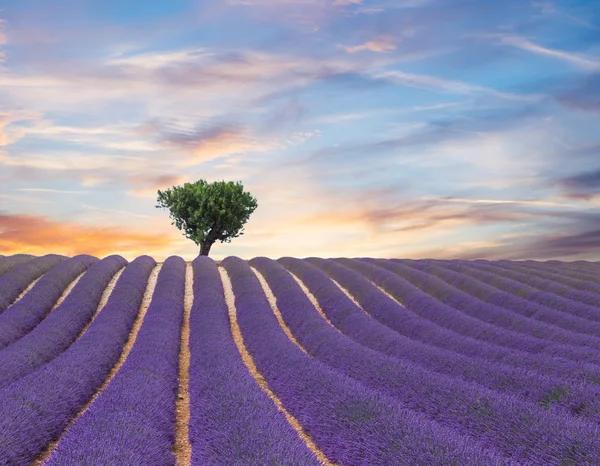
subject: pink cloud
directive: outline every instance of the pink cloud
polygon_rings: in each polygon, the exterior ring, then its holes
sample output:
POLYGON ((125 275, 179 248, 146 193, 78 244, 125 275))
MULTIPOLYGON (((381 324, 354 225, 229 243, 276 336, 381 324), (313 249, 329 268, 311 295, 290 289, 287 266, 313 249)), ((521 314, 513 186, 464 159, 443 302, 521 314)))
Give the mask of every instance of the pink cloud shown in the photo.
POLYGON ((394 37, 390 35, 385 35, 373 41, 369 41, 363 44, 355 46, 346 46, 345 50, 350 53, 354 53, 362 51, 370 51, 380 53, 384 53, 395 50, 396 46, 394 43, 394 37))

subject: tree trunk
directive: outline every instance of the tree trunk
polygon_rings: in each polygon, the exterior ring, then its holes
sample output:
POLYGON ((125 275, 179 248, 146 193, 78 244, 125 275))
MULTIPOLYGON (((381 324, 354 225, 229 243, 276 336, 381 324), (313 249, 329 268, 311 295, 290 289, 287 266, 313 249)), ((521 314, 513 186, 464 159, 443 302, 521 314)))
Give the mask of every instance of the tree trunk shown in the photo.
POLYGON ((205 242, 201 243, 200 251, 199 255, 201 255, 208 256, 209 254, 210 249, 213 243, 214 242, 205 242))

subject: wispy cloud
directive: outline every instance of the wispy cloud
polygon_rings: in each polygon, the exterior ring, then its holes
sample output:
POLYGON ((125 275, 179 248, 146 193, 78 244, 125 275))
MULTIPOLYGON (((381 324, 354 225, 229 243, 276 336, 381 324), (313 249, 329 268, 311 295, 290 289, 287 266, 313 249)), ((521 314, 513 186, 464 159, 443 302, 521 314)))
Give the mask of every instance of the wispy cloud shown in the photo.
POLYGON ((542 46, 520 36, 516 35, 497 33, 490 34, 471 34, 471 36, 481 37, 495 39, 497 43, 510 46, 531 52, 536 54, 555 58, 572 64, 585 70, 592 71, 600 71, 600 59, 585 56, 580 54, 553 49, 542 46))
POLYGON ((116 209, 109 209, 93 206, 86 204, 81 204, 85 209, 90 210, 102 212, 107 212, 113 214, 121 215, 129 217, 146 218, 150 218, 149 215, 138 214, 133 212, 129 212, 116 209))
POLYGON ((85 195, 89 195, 90 193, 89 191, 73 190, 66 190, 46 188, 15 188, 14 191, 35 192, 47 193, 52 194, 68 194, 85 195))
POLYGON ((395 50, 396 46, 394 37, 390 35, 386 35, 372 41, 369 41, 363 44, 355 46, 346 46, 345 50, 350 53, 354 53, 364 51, 370 51, 374 52, 383 53, 395 50))
POLYGON ((374 78, 388 81, 398 85, 433 91, 467 95, 481 93, 495 96, 503 99, 530 102, 539 100, 543 97, 539 95, 524 95, 498 91, 494 89, 470 83, 443 79, 431 76, 425 75, 414 74, 401 71, 386 71, 371 73, 374 78))
POLYGON ((268 152, 280 147, 276 140, 271 140, 255 137, 246 129, 232 124, 218 124, 205 128, 201 128, 191 131, 164 131, 161 136, 161 146, 180 149, 187 157, 180 162, 184 165, 195 165, 231 155, 256 152, 268 152))
POLYGON ((558 183, 566 192, 567 196, 576 199, 590 199, 595 196, 600 195, 600 169, 596 169, 594 170, 586 171, 573 176, 563 178, 558 181, 558 183))
POLYGON ((438 201, 447 202, 473 204, 490 204, 488 205, 499 204, 526 205, 532 206, 555 207, 579 207, 572 204, 568 204, 548 201, 534 200, 509 200, 487 199, 475 199, 453 198, 437 198, 438 201))
MULTIPOLYGON (((8 41, 6 35, 3 30, 6 24, 6 20, 4 20, 0 18, 0 46, 5 45, 6 45, 8 41)), ((2 61, 3 56, 0 56, 0 64, 2 61)))
POLYGON ((353 4, 359 5, 362 4, 362 0, 334 0, 333 3, 334 6, 345 6, 353 4))
POLYGON ((574 14, 568 13, 561 9, 557 8, 555 4, 551 2, 540 2, 532 1, 532 5, 540 9, 540 12, 544 15, 561 17, 581 26, 595 30, 600 30, 600 27, 583 18, 580 16, 574 14))

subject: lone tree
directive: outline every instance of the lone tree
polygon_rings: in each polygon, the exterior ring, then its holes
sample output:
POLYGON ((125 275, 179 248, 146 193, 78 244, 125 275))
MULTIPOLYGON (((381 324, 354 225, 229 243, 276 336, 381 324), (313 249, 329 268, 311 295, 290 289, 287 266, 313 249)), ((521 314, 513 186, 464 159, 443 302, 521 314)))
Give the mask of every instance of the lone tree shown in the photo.
POLYGON ((228 242, 233 238, 243 235, 243 227, 252 213, 258 206, 256 199, 248 192, 244 192, 241 182, 235 182, 216 181, 210 184, 203 180, 199 180, 193 183, 186 183, 182 186, 175 186, 171 189, 163 191, 158 190, 158 203, 157 208, 168 208, 175 225, 190 239, 200 246, 200 255, 208 255, 211 247, 215 241, 228 242))

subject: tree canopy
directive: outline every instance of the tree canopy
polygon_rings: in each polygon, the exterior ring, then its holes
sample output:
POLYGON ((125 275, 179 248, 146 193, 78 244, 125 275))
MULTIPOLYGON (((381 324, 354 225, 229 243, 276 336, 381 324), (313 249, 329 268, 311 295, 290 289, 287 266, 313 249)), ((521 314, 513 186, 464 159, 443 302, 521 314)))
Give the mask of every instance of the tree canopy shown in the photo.
POLYGON ((217 181, 209 183, 202 179, 192 183, 186 183, 182 186, 175 186, 164 191, 158 190, 157 208, 167 208, 170 212, 170 217, 173 221, 172 224, 182 231, 185 236, 200 246, 200 255, 208 255, 210 248, 215 241, 228 242, 233 238, 243 235, 243 227, 258 205, 256 199, 248 192, 244 192, 242 182, 233 182, 217 181))

